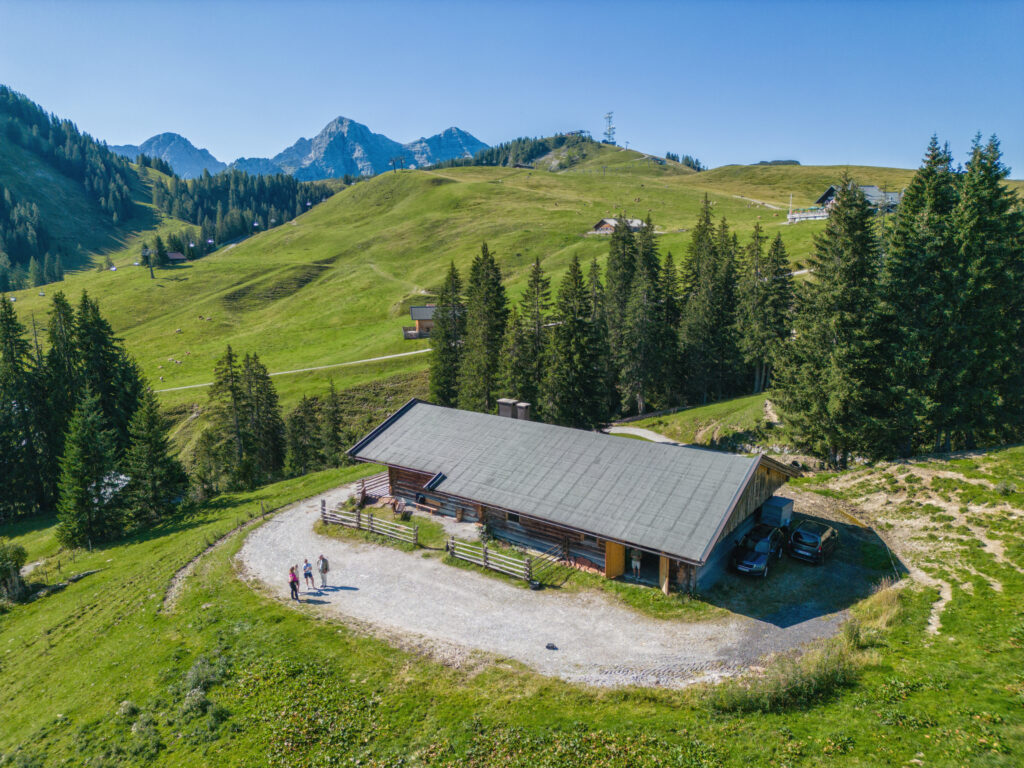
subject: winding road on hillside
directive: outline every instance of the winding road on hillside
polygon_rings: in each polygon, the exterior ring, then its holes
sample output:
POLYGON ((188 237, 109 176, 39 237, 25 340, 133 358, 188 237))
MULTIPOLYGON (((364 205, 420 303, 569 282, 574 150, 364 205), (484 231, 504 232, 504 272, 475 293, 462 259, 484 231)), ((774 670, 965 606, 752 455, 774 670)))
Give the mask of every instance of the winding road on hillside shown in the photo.
MULTIPOLYGON (((268 375, 272 377, 295 374, 328 369, 332 368, 356 365, 387 360, 421 354, 431 351, 430 348, 416 350, 360 360, 305 368, 285 371, 273 372, 268 375)), ((178 391, 212 386, 212 382, 154 390, 158 393, 178 391)))
MULTIPOLYGON (((337 618, 407 650, 426 654, 456 668, 514 659, 543 674, 585 684, 604 686, 638 685, 676 688, 741 672, 768 653, 787 650, 817 638, 834 634, 845 615, 835 614, 771 623, 735 614, 706 621, 658 620, 640 614, 608 595, 595 590, 565 593, 553 588, 534 592, 475 572, 449 566, 435 558, 368 543, 344 541, 317 535, 312 528, 318 517, 318 498, 287 509, 249 534, 237 557, 247 577, 257 580, 283 601, 288 599, 287 567, 325 554, 331 563, 330 588, 302 591, 302 606, 337 618)), ((332 491, 331 506, 346 494, 332 491)))

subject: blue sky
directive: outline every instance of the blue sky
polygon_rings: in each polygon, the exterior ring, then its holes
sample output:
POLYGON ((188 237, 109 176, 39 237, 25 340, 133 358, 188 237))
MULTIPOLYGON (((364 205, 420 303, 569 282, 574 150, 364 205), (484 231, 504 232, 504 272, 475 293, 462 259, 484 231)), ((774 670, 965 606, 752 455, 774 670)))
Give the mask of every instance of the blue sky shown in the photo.
POLYGON ((1024 177, 1024 0, 960 2, 622 2, 366 2, 76 2, 0 2, 0 80, 109 143, 137 143, 158 132, 177 131, 226 162, 238 156, 270 156, 342 114, 403 142, 456 125, 489 142, 583 127, 600 135, 605 111, 614 110, 618 141, 651 153, 690 153, 711 166, 790 157, 807 164, 861 164, 915 167, 932 132, 949 142, 961 161, 975 132, 998 133, 1015 179, 1024 177))

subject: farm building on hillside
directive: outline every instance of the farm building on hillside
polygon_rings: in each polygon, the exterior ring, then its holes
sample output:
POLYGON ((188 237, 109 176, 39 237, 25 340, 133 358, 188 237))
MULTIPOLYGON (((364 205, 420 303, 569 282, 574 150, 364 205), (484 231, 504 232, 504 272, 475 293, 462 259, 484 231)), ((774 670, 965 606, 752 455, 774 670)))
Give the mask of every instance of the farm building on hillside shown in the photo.
POLYGON ((505 400, 498 416, 442 407, 413 399, 347 452, 355 459, 387 466, 391 494, 457 519, 485 523, 496 537, 536 550, 559 549, 562 557, 599 570, 609 579, 622 575, 627 567, 627 549, 642 552, 642 577, 668 591, 671 585, 685 591, 705 590, 713 584, 727 564, 735 539, 752 527, 763 503, 797 471, 764 456, 748 457, 697 448, 651 443, 529 421, 528 407, 505 400))
POLYGON ((414 322, 414 326, 408 327, 403 327, 403 334, 405 339, 414 339, 429 338, 431 332, 434 326, 434 322, 433 318, 436 306, 432 305, 414 306, 410 307, 410 317, 414 322))
MULTIPOLYGON (((597 234, 611 234, 619 224, 620 220, 613 218, 603 218, 594 226, 590 233, 597 234)), ((635 232, 640 230, 644 226, 644 222, 639 219, 622 219, 631 231, 635 232)))
POLYGON ((167 255, 167 260, 171 263, 183 263, 187 261, 187 259, 182 253, 178 252, 168 252, 167 255))
MULTIPOLYGON (((863 193, 872 206, 880 210, 891 211, 898 205, 902 198, 902 192, 891 192, 883 191, 874 185, 858 185, 859 190, 863 193)), ((838 185, 832 185, 815 201, 815 205, 827 208, 832 204, 839 190, 838 185)))

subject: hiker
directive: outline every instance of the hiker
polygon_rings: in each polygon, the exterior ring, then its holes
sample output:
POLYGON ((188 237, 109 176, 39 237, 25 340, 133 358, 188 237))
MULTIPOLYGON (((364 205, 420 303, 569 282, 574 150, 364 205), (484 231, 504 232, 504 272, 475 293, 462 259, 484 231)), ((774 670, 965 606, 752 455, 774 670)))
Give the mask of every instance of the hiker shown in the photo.
POLYGON ((327 559, 322 553, 317 560, 317 565, 321 578, 321 588, 327 588, 326 578, 329 571, 329 564, 327 559))
POLYGON ((632 548, 630 552, 631 561, 633 576, 636 581, 639 581, 642 555, 638 549, 632 548))
POLYGON ((309 563, 308 559, 304 559, 303 569, 304 585, 309 587, 311 589, 315 589, 315 583, 313 573, 313 566, 309 563))
POLYGON ((291 594, 291 598, 297 601, 299 600, 299 578, 296 570, 296 566, 291 566, 289 570, 289 577, 288 577, 291 594))

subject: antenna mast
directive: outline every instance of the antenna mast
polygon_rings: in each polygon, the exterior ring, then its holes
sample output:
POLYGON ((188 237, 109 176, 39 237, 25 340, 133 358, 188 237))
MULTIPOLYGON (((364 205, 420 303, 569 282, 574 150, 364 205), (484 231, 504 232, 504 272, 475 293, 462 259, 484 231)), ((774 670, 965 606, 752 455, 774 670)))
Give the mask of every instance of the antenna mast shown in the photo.
POLYGON ((610 111, 605 114, 604 118, 606 125, 604 133, 604 138, 607 143, 614 145, 615 143, 615 127, 612 120, 614 112, 610 111))

